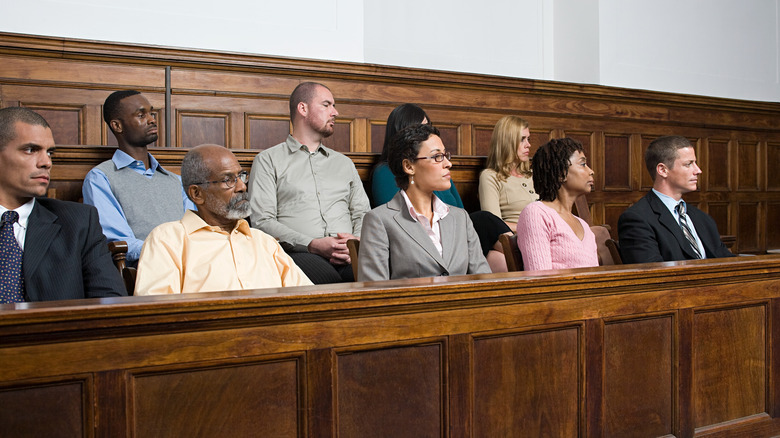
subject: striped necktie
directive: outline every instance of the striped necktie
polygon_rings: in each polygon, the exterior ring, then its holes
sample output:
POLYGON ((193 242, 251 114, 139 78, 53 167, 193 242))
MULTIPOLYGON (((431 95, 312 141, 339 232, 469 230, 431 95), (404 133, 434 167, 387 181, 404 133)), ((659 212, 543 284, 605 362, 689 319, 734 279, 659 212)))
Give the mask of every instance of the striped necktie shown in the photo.
POLYGON ((24 302, 22 265, 23 253, 15 237, 13 224, 18 221, 19 216, 17 212, 9 210, 2 214, 2 224, 0 227, 0 303, 7 303, 24 302))
POLYGON ((703 258, 700 252, 695 238, 688 224, 686 213, 686 204, 682 201, 676 205, 675 210, 677 211, 678 215, 679 224, 682 230, 684 235, 688 241, 692 248, 695 254, 697 259, 703 258))

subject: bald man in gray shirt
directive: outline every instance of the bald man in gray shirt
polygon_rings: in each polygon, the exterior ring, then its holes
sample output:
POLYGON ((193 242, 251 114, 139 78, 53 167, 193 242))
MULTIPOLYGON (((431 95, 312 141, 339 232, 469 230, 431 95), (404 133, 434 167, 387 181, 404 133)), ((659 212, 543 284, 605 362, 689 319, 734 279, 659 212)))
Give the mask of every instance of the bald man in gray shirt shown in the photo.
POLYGON ((370 208, 369 201, 354 165, 348 157, 323 145, 322 140, 333 134, 337 112, 331 91, 323 85, 307 81, 295 88, 290 98, 290 111, 294 131, 284 142, 258 154, 253 161, 249 184, 250 201, 252 212, 251 221, 253 226, 277 238, 296 263, 315 284, 354 281, 346 240, 359 238, 363 217, 370 208))

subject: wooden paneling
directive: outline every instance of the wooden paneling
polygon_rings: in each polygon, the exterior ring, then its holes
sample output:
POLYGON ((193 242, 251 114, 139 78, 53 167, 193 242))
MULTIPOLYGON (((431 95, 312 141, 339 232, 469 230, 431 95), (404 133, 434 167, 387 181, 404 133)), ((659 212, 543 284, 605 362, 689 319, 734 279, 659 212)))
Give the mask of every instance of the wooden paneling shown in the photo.
MULTIPOLYGON (((760 246, 759 243, 761 235, 759 204, 755 202, 740 202, 737 204, 738 230, 737 239, 741 248, 745 251, 759 251, 760 246)), ((776 227, 777 223, 772 225, 776 227)))
MULTIPOLYGON (((762 252, 768 248, 769 225, 767 203, 780 202, 780 178, 771 166, 780 160, 780 104, 522 79, 350 63, 269 57, 0 33, 0 106, 27 105, 40 110, 50 120, 57 145, 116 145, 101 118, 101 106, 112 90, 139 89, 157 110, 160 138, 154 146, 185 149, 203 143, 223 144, 237 151, 256 152, 283 141, 289 131, 288 93, 300 82, 310 80, 321 82, 332 88, 340 113, 333 136, 324 143, 339 151, 349 153, 363 178, 367 178, 384 139, 384 122, 392 109, 402 102, 414 102, 422 106, 442 132, 444 143, 456 155, 452 175, 467 209, 478 209, 478 176, 489 150, 490 135, 497 120, 507 114, 519 114, 531 123, 532 151, 552 137, 569 136, 582 142, 596 175, 597 190, 588 196, 596 219, 614 225, 618 206, 629 206, 653 186, 643 163, 643 152, 651 140, 661 135, 684 135, 695 144, 703 172, 699 191, 686 195, 686 200, 707 210, 711 204, 722 232, 737 236, 735 251, 762 252), (739 203, 758 202, 755 221, 746 221, 739 203), (165 108, 165 67, 171 68, 171 108, 165 108), (165 110, 172 113, 172 126, 164 126, 165 110), (172 145, 165 145, 165 129, 170 129, 172 145), (763 227, 754 237, 752 233, 754 224, 763 227), (732 217, 724 221, 725 204, 732 217)), ((85 155, 81 162, 55 159, 53 186, 64 199, 79 200, 80 187, 76 175, 86 173, 95 160, 85 155)), ((168 155, 169 165, 177 169, 181 155, 168 155)), ((241 155, 242 164, 252 157, 241 155)))
POLYGON ((726 308, 697 312, 694 317, 693 359, 694 369, 694 397, 695 427, 701 427, 768 412, 767 399, 767 309, 765 305, 753 305, 755 306, 726 308))
POLYGON ((447 345, 443 343, 424 344, 365 351, 346 351, 337 355, 337 399, 339 425, 338 437, 395 436, 442 436, 445 429, 446 369, 443 363, 447 345))
POLYGON ((77 437, 90 436, 89 429, 92 425, 92 418, 89 400, 89 387, 85 380, 65 380, 60 381, 6 388, 0 387, 0 422, 3 436, 32 437, 40 436, 77 437))
POLYGON ((723 235, 729 234, 731 227, 731 209, 729 204, 725 202, 709 202, 707 206, 707 213, 712 216, 716 223, 720 234, 723 235))
POLYGON ((297 437, 304 429, 299 417, 302 413, 303 401, 297 396, 305 393, 299 385, 299 376, 302 366, 296 358, 284 360, 259 363, 245 363, 209 368, 198 368, 194 367, 157 370, 150 372, 132 373, 131 380, 133 407, 133 432, 135 436, 152 437, 234 436, 255 436, 259 433, 265 436, 284 437, 297 437))
POLYGON ((604 332, 605 356, 604 363, 605 437, 642 437, 672 435, 675 431, 676 399, 674 395, 675 379, 675 359, 673 342, 675 338, 673 317, 666 315, 659 317, 616 321, 605 324, 604 332))
POLYGON ((767 204, 767 224, 772 224, 767 226, 767 249, 780 249, 780 226, 777 225, 780 224, 780 203, 775 202, 767 204))
POLYGON ((730 181, 731 169, 731 161, 730 145, 729 140, 709 139, 707 143, 707 155, 706 168, 703 169, 707 176, 707 184, 703 189, 709 191, 729 191, 731 187, 730 181))
MULTIPOLYGON (((759 154, 760 150, 759 145, 751 142, 741 141, 738 146, 738 158, 737 162, 738 176, 738 185, 737 189, 740 191, 757 191, 761 189, 760 177, 761 173, 759 169, 759 154)), ((777 162, 774 163, 776 167, 777 162)))
MULTIPOLYGON (((777 171, 777 167, 770 167, 767 170, 767 190, 772 191, 780 191, 780 172, 777 171)), ((767 157, 766 162, 772 164, 780 163, 780 143, 775 143, 771 142, 767 144, 767 157)))
POLYGON ((291 126, 288 117, 273 116, 247 115, 246 117, 245 124, 247 131, 245 135, 246 142, 245 149, 266 149, 282 142, 286 139, 291 130, 291 126))
POLYGON ((474 343, 474 415, 474 437, 523 436, 529 437, 548 436, 564 437, 580 435, 583 420, 581 408, 582 380, 581 337, 582 327, 566 327, 519 333, 509 333, 475 338, 474 343))
POLYGON ((608 191, 631 191, 631 163, 630 136, 625 135, 607 134, 604 138, 603 160, 604 166, 599 171, 603 172, 603 190, 608 191))
POLYGON ((229 114, 194 112, 183 110, 177 111, 177 143, 187 148, 191 148, 203 144, 215 144, 225 146, 231 144, 229 140, 229 124, 230 126, 229 114))
POLYGON ((513 273, 197 294, 178 297, 131 297, 27 304, 21 308, 0 304, 0 431, 21 431, 2 436, 433 436, 469 437, 486 436, 662 436, 693 437, 697 431, 710 437, 772 437, 780 434, 776 383, 780 377, 776 347, 780 333, 780 256, 762 256, 570 270, 531 274, 513 273))

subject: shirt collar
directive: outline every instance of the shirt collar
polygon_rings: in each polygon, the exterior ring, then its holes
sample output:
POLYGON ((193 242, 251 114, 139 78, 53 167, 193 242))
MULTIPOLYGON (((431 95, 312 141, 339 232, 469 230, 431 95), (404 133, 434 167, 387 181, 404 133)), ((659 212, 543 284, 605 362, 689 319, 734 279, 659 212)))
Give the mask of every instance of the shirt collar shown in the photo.
MULTIPOLYGON (((29 220, 32 211, 35 203, 35 198, 31 198, 31 200, 16 209, 13 210, 19 215, 18 222, 19 225, 26 230, 29 220)), ((0 204, 0 216, 4 213, 9 210, 0 204)))
MULTIPOLYGON (((205 221, 192 210, 187 210, 181 220, 181 222, 187 234, 190 235, 200 230, 204 230, 224 234, 229 234, 220 227, 208 225, 205 221)), ((234 229, 230 232, 237 230, 248 237, 251 237, 251 230, 249 225, 245 219, 239 219, 234 229)))
MULTIPOLYGON (((433 221, 435 222, 445 217, 449 212, 449 206, 441 200, 434 194, 433 197, 433 203, 432 208, 434 215, 433 221)), ((413 218, 420 216, 416 211, 408 196, 404 190, 399 190, 406 204, 409 211, 413 218)))
MULTIPOLYGON (((117 149, 113 155, 112 160, 115 165, 117 169, 121 169, 139 162, 125 152, 117 149)), ((151 154, 148 154, 150 167, 149 169, 153 174, 155 170, 167 174, 167 172, 151 154)))
POLYGON ((678 201, 671 197, 660 192, 653 188, 652 190, 672 214, 673 216, 677 217, 678 215, 676 211, 676 205, 682 202, 687 206, 683 200, 681 199, 678 201))
MULTIPOLYGON (((308 149, 308 146, 305 150, 301 148, 305 145, 302 144, 296 139, 291 135, 288 135, 286 142, 286 144, 291 153, 298 152, 296 151, 303 150, 305 153, 308 149)), ((320 152, 326 156, 326 157, 330 155, 331 150, 325 146, 321 142, 315 152, 320 152)))

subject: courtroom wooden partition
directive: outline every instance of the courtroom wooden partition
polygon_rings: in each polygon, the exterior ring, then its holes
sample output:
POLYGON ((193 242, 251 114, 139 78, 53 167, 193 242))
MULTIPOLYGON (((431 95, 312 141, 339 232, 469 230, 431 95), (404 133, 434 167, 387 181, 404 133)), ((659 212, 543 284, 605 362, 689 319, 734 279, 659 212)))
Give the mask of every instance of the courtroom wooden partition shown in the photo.
POLYGON ((780 104, 481 75, 341 62, 319 61, 0 33, 0 106, 24 105, 42 113, 52 125, 56 144, 84 147, 62 147, 56 156, 52 184, 58 198, 79 200, 82 178, 93 165, 110 156, 115 139, 101 120, 101 106, 108 94, 119 89, 139 89, 152 101, 161 123, 159 147, 165 147, 163 164, 176 169, 187 148, 204 143, 219 143, 237 151, 246 167, 258 151, 281 142, 290 130, 287 100, 292 89, 303 80, 321 81, 333 90, 341 114, 329 145, 351 156, 365 181, 381 147, 385 120, 394 106, 407 101, 422 105, 441 132, 445 145, 456 154, 452 175, 468 210, 479 209, 477 194, 478 175, 483 166, 493 125, 502 115, 517 114, 530 120, 533 147, 552 137, 570 136, 582 142, 595 171, 596 188, 589 198, 595 223, 611 224, 614 239, 618 215, 652 186, 643 164, 642 152, 657 135, 684 134, 694 143, 703 172, 699 191, 686 197, 715 218, 721 234, 736 236, 735 252, 763 253, 780 247, 780 174, 780 104), (166 90, 170 93, 171 106, 165 109, 166 90), (161 121, 170 118, 170 127, 161 121))
POLYGON ((771 437, 780 433, 780 256, 764 256, 585 269, 530 274, 514 273, 265 290, 25 304, 15 311, 11 305, 0 305, 0 434, 15 437, 491 437, 771 437))

